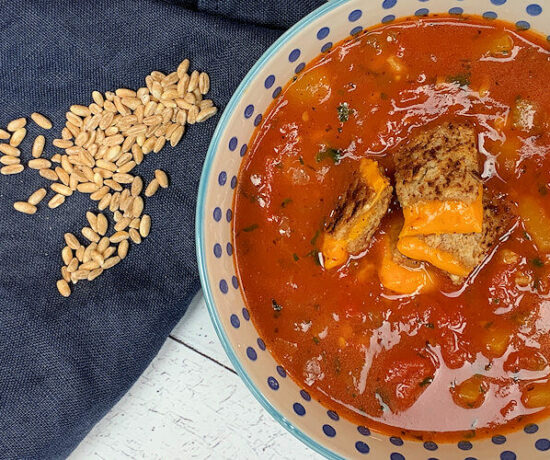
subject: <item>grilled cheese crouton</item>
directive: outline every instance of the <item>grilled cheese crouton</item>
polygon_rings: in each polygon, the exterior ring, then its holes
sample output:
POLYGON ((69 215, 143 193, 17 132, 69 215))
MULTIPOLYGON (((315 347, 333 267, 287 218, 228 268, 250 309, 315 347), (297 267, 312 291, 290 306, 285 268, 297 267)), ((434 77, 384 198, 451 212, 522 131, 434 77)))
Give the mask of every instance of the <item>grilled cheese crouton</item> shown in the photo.
POLYGON ((378 269, 378 275, 380 282, 385 288, 400 294, 414 294, 433 290, 435 286, 435 278, 429 270, 425 267, 423 263, 406 257, 399 252, 396 245, 398 238, 397 238, 402 225, 402 221, 395 221, 391 226, 387 234, 383 236, 382 244, 383 246, 382 259, 378 269))
POLYGON ((454 282, 459 283, 467 276, 481 263, 498 240, 509 229, 513 216, 511 206, 502 197, 488 198, 485 191, 483 224, 482 231, 478 233, 448 234, 437 234, 410 236, 400 238, 397 244, 398 250, 404 255, 411 258, 428 262, 449 274, 454 282))
POLYGON ((344 195, 340 197, 336 206, 329 217, 323 236, 322 248, 324 267, 330 269, 345 263, 349 255, 360 252, 367 247, 382 218, 387 211, 393 190, 387 178, 375 160, 365 159, 360 162, 360 171, 356 173, 350 185, 344 195))
POLYGON ((400 237, 408 236, 432 234, 462 233, 481 232, 483 219, 482 188, 479 172, 478 154, 474 129, 470 125, 462 124, 445 123, 439 126, 421 133, 398 151, 395 157, 396 171, 396 192, 403 209, 405 221, 400 237))

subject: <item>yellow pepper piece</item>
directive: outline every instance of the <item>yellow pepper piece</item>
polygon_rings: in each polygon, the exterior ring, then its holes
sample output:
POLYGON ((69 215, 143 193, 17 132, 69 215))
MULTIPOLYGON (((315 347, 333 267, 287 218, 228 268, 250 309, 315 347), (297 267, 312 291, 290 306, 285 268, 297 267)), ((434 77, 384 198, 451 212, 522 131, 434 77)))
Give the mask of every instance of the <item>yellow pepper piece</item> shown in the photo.
POLYGON ((430 234, 465 233, 478 233, 482 231, 483 215, 483 210, 482 197, 483 189, 480 184, 478 196, 475 201, 469 204, 459 201, 441 201, 437 200, 417 203, 403 208, 403 212, 405 221, 400 237, 430 234))

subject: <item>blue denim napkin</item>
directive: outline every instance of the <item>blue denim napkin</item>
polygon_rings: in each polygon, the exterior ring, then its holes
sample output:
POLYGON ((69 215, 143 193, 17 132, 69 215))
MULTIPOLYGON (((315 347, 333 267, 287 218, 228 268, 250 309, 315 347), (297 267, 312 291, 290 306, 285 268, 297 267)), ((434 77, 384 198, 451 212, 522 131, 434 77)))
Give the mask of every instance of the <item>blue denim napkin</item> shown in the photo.
MULTIPOLYGON (((202 124, 190 126, 178 148, 167 147, 158 155, 151 154, 134 171, 149 181, 157 167, 169 172, 172 186, 146 201, 146 212, 152 216, 152 234, 140 245, 132 245, 127 259, 91 283, 81 281, 67 300, 57 293, 55 285, 62 263, 60 255, 65 231, 77 234, 85 224, 85 211, 96 210, 95 203, 79 193, 69 197, 64 205, 51 211, 43 201, 34 217, 15 212, 12 202, 26 199, 32 191, 50 184, 30 168, 15 176, 0 176, 0 458, 58 458, 67 456, 92 427, 127 390, 153 358, 199 288, 194 245, 194 216, 197 187, 204 156, 218 116, 202 124)), ((294 1, 290 0, 118 0, 0 0, 0 127, 5 127, 9 120, 38 111, 54 120, 54 130, 44 133, 30 122, 22 148, 24 163, 29 159, 32 140, 39 132, 47 135, 46 158, 58 151, 50 145, 54 137, 59 137, 65 114, 70 104, 91 104, 91 91, 143 86, 144 77, 154 69, 171 72, 185 56, 191 59, 191 67, 210 72, 212 85, 210 96, 222 110, 247 70, 283 30, 319 4, 321 0, 294 1)))

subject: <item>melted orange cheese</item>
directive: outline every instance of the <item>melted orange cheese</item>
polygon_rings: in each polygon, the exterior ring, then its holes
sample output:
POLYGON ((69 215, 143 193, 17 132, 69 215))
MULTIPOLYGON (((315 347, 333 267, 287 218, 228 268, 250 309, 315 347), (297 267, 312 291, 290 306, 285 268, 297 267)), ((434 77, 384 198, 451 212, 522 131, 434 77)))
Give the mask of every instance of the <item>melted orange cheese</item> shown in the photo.
POLYGON ((430 290, 434 287, 434 279, 430 273, 423 267, 417 269, 413 269, 400 265, 394 261, 389 241, 389 237, 385 237, 384 250, 381 264, 378 270, 378 276, 382 285, 386 288, 400 294, 413 294, 423 292, 430 290))
POLYGON ((403 208, 405 222, 399 237, 432 234, 461 233, 478 233, 482 231, 483 213, 482 195, 483 190, 480 184, 478 195, 475 201, 469 204, 464 202, 451 200, 445 201, 436 200, 432 201, 421 202, 403 208))
POLYGON ((325 269, 331 269, 345 263, 349 255, 347 248, 348 243, 359 237, 364 231, 371 217, 372 210, 381 198, 381 194, 389 184, 388 179, 381 174, 378 166, 378 162, 370 159, 363 159, 360 163, 360 173, 366 183, 375 193, 375 194, 369 205, 369 209, 363 213, 356 223, 352 227, 343 238, 336 238, 331 235, 325 234, 322 243, 322 250, 325 269))
POLYGON ((467 276, 471 271, 450 253, 431 247, 423 239, 413 236, 400 238, 397 244, 398 250, 404 255, 412 259, 426 261, 446 272, 459 276, 467 276))

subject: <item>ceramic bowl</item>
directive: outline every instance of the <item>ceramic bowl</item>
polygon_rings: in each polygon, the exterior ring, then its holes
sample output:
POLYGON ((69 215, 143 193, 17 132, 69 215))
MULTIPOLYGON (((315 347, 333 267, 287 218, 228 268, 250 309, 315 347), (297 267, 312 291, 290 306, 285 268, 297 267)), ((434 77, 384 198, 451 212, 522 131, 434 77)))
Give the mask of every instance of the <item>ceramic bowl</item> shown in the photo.
POLYGON ((207 154, 200 185, 196 221, 197 250, 201 279, 205 297, 215 328, 225 349, 235 368, 252 393, 271 415, 294 435, 313 449, 329 458, 367 458, 399 460, 410 459, 493 459, 512 460, 517 458, 550 459, 550 421, 524 426, 522 430, 481 440, 466 440, 450 444, 422 443, 370 432, 367 419, 364 426, 358 426, 340 417, 311 398, 307 390, 298 386, 272 357, 251 321, 240 291, 234 265, 231 232, 232 206, 239 168, 247 152, 247 146, 255 127, 262 121, 262 115, 287 81, 320 53, 346 37, 368 27, 392 21, 399 17, 432 13, 477 14, 489 20, 500 18, 516 24, 518 28, 531 28, 550 35, 550 3, 543 0, 336 0, 327 3, 294 26, 272 45, 254 66, 238 88, 221 117, 207 154))

